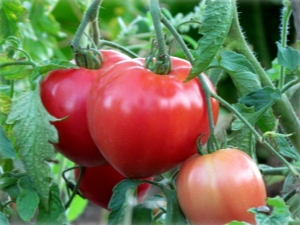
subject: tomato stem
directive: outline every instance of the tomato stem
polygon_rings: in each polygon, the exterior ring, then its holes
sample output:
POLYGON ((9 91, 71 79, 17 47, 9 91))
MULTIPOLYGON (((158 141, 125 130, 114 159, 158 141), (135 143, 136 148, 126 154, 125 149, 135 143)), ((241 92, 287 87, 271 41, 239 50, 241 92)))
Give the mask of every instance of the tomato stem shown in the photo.
MULTIPOLYGON (((98 25, 97 21, 99 12, 99 7, 102 1, 103 0, 94 0, 85 13, 83 18, 76 32, 73 40, 71 44, 71 45, 76 63, 78 66, 85 67, 91 69, 99 69, 101 65, 101 61, 99 64, 99 60, 95 57, 92 57, 85 52, 89 52, 89 50, 85 51, 81 48, 80 43, 81 39, 88 24, 90 23, 92 24, 93 34, 93 40, 96 46, 99 42, 100 35, 99 32, 98 25)), ((98 53, 99 57, 101 58, 101 53, 98 53)))
POLYGON ((183 39, 174 27, 163 14, 162 16, 161 14, 162 22, 171 33, 174 37, 180 46, 187 58, 191 63, 194 61, 193 55, 190 52, 183 39))
POLYGON ((133 52, 129 50, 129 49, 122 46, 116 43, 109 41, 105 40, 101 40, 100 43, 99 48, 104 47, 102 46, 107 46, 117 49, 132 58, 138 58, 139 56, 133 52))
MULTIPOLYGON (((285 94, 283 94, 281 99, 275 102, 273 106, 274 113, 279 119, 281 125, 286 133, 294 133, 294 135, 290 136, 289 139, 297 151, 300 152, 300 122, 289 100, 285 94)), ((237 7, 235 7, 233 15, 233 20, 232 24, 231 31, 228 35, 232 36, 238 45, 238 51, 246 57, 252 64, 255 68, 263 86, 267 86, 271 87, 275 89, 275 87, 268 75, 262 67, 248 45, 239 23, 238 16, 237 7)))
MULTIPOLYGON (((163 75, 168 74, 171 68, 171 64, 170 57, 166 52, 165 42, 161 26, 162 14, 159 5, 158 0, 151 0, 150 5, 150 14, 151 14, 156 35, 156 38, 158 46, 158 51, 156 55, 154 64, 153 68, 148 68, 154 72, 154 73, 163 75)), ((150 57, 154 57, 152 56, 150 55, 150 57)))
MULTIPOLYGON (((217 149, 219 149, 219 145, 213 133, 215 128, 214 123, 213 112, 211 104, 211 101, 210 90, 205 81, 203 78, 203 75, 199 75, 198 78, 199 79, 203 89, 205 97, 205 100, 207 107, 209 121, 210 133, 209 141, 208 152, 212 153, 213 152, 217 149)), ((181 48, 190 62, 192 64, 194 60, 193 56, 189 50, 183 39, 178 32, 172 25, 164 15, 162 15, 162 22, 172 34, 176 40, 179 44, 181 48)), ((204 154, 202 150, 198 148, 200 154, 204 154)))
POLYGON ((264 175, 277 175, 286 176, 288 174, 289 170, 287 167, 278 167, 276 168, 260 168, 261 173, 264 175))
POLYGON ((255 137, 258 142, 264 145, 267 149, 281 160, 289 169, 293 174, 295 176, 299 178, 300 178, 300 175, 293 165, 291 164, 275 149, 261 136, 259 132, 256 131, 256 130, 238 111, 222 98, 216 94, 212 92, 211 91, 211 96, 216 99, 223 105, 232 112, 235 116, 241 120, 244 124, 252 133, 255 137))
POLYGON ((83 177, 84 167, 80 166, 76 166, 69 168, 64 171, 63 173, 63 177, 67 183, 69 181, 66 178, 64 174, 69 171, 74 169, 79 168, 80 170, 79 176, 75 186, 74 187, 72 191, 72 193, 69 198, 69 199, 65 205, 65 209, 69 209, 68 208, 71 204, 73 200, 76 195, 77 193, 78 195, 78 190, 82 177, 83 177))
MULTIPOLYGON (((281 35, 281 44, 283 48, 286 48, 287 42, 288 25, 288 22, 292 12, 291 3, 288 1, 283 1, 284 3, 283 13, 282 20, 282 27, 281 25, 282 30, 281 35)), ((282 66, 280 66, 280 76, 279 80, 278 87, 280 90, 283 88, 285 81, 285 68, 282 66)))

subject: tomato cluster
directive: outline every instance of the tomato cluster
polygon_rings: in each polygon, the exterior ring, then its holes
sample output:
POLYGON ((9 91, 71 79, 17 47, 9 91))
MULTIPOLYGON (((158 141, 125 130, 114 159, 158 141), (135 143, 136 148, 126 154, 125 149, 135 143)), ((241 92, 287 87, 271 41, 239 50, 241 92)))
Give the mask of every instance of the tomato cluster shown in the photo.
MULTIPOLYGON (((122 180, 128 178, 153 180, 154 176, 161 174, 183 163, 179 171, 177 182, 177 190, 178 200, 184 213, 192 224, 223 224, 235 220, 239 220, 254 223, 254 217, 246 211, 252 207, 264 205, 266 196, 264 183, 257 167, 250 157, 243 152, 235 149, 220 150, 212 154, 197 157, 197 139, 201 137, 201 145, 205 144, 210 134, 208 112, 202 85, 197 77, 185 83, 191 69, 191 65, 188 61, 174 57, 170 57, 172 67, 167 75, 158 75, 145 67, 145 58, 132 59, 118 52, 110 50, 101 50, 103 57, 102 67, 97 70, 90 70, 83 68, 52 71, 41 83, 41 97, 44 104, 49 113, 59 119, 52 124, 58 129, 59 142, 55 144, 57 151, 84 168, 79 189, 88 200, 101 207, 108 209, 108 203, 112 195, 112 188, 122 180)), ((215 99, 211 98, 212 114, 215 123, 218 117, 219 104, 215 99)), ((143 184, 138 188, 137 195, 142 199, 149 188, 149 184, 143 184)), ((213 86, 209 79, 203 73, 204 81, 211 91, 215 91, 213 86)), ((77 181, 80 172, 76 169, 75 176, 77 181)))

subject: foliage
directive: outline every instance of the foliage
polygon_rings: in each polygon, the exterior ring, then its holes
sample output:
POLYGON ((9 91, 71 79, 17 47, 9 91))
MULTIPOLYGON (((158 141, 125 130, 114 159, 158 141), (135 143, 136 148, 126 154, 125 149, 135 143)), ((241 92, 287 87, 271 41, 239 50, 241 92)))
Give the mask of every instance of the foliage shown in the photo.
MULTIPOLYGON (((270 68, 264 69, 251 51, 241 30, 237 13, 236 1, 221 1, 205 0, 188 4, 175 1, 171 2, 161 0, 161 13, 176 30, 178 37, 163 22, 162 29, 169 54, 192 61, 193 67, 187 80, 199 76, 200 72, 205 72, 217 87, 218 94, 205 92, 219 101, 224 106, 216 130, 223 132, 212 134, 206 147, 198 150, 205 155, 222 147, 235 147, 247 153, 259 164, 269 164, 275 157, 280 167, 265 165, 260 167, 262 174, 266 177, 278 177, 282 183, 283 195, 279 190, 274 198, 268 198, 265 209, 253 208, 248 211, 255 214, 257 224, 299 224, 299 193, 300 131, 299 112, 300 52, 296 43, 286 41, 289 20, 293 9, 289 0, 282 1, 281 40, 273 43, 276 54, 270 62, 270 68), (192 5, 184 14, 184 5, 192 5), (181 40, 186 47, 184 51, 181 40), (233 116, 232 121, 226 118, 233 116), (295 100, 290 102, 287 97, 295 100), (222 122, 228 126, 222 127, 222 122)), ((71 173, 64 174, 64 181, 60 174, 65 170, 74 164, 56 153, 53 144, 59 141, 57 131, 51 122, 58 120, 47 112, 40 99, 40 82, 48 72, 53 70, 79 67, 69 62, 74 57, 70 46, 83 15, 92 1, 88 0, 65 1, 51 0, 44 1, 24 0, 0 0, 0 224, 9 225, 11 216, 16 215, 20 221, 40 225, 55 224, 59 225, 68 224, 82 213, 88 202, 76 196, 69 208, 66 208, 74 196, 77 188, 71 173)), ((175 180, 178 173, 175 169, 156 177, 155 181, 135 180, 128 179, 115 186, 114 193, 110 203, 111 211, 108 218, 108 224, 130 223, 159 224, 189 224, 177 201, 175 180), (135 198, 136 186, 144 182, 150 183, 159 190, 155 196, 150 196, 139 204, 135 198)), ((143 58, 157 46, 156 42, 152 45, 155 35, 154 24, 150 14, 148 1, 130 1, 130 8, 127 1, 116 0, 112 1, 103 0, 98 20, 101 34, 100 48, 111 48, 118 44, 143 58)), ((82 49, 89 53, 93 45, 88 35, 83 35, 81 42, 82 49)), ((230 225, 247 224, 241 221, 232 221, 230 225)), ((215 129, 214 124, 210 120, 210 130, 215 129)), ((259 55, 263 49, 256 49, 259 55)), ((249 36, 255 35, 254 29, 249 36)), ((266 179, 267 188, 271 187, 266 179)))

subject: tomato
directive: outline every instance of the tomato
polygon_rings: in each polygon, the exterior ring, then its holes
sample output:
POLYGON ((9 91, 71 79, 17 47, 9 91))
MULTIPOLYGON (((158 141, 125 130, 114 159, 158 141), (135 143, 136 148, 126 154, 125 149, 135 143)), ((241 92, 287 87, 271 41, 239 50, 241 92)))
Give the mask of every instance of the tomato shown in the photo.
POLYGON ((50 72, 42 82, 41 85, 41 98, 45 107, 51 115, 59 119, 64 118, 60 121, 52 122, 58 131, 59 141, 55 146, 60 153, 77 164, 84 166, 95 166, 100 165, 106 162, 93 141, 88 128, 86 114, 86 104, 88 93, 92 84, 98 76, 115 63, 123 59, 128 59, 129 57, 115 51, 109 50, 101 50, 103 57, 102 67, 98 70, 89 70, 84 68, 74 69, 57 70, 50 72))
MULTIPOLYGON (((107 164, 102 166, 94 167, 88 167, 84 169, 81 181, 79 185, 79 189, 85 198, 94 204, 98 206, 103 208, 108 209, 108 205, 111 197, 113 193, 113 189, 116 184, 127 178, 117 172, 111 165, 107 164)), ((137 197, 139 202, 142 202, 147 193, 151 186, 150 184, 144 183, 139 185, 137 189, 137 197)), ((75 169, 75 177, 77 181, 80 173, 80 169, 75 169)), ((153 178, 145 178, 148 180, 153 180, 153 178)))
POLYGON ((257 166, 253 160, 245 153, 236 149, 222 149, 210 154, 202 156, 195 155, 191 157, 183 163, 179 171, 176 182, 177 186, 177 194, 179 203, 184 213, 192 224, 221 225, 228 223, 234 220, 247 222, 251 224, 255 224, 254 215, 246 211, 251 208, 265 205, 266 195, 266 188, 263 179, 257 166))
MULTIPOLYGON (((196 152, 196 140, 200 135, 205 134, 202 140, 204 144, 209 134, 208 117, 202 88, 198 79, 193 79, 188 82, 184 82, 190 71, 191 67, 190 62, 171 56, 172 68, 168 75, 158 75, 144 67, 144 58, 125 60, 118 63, 108 72, 97 78, 91 88, 87 105, 89 127, 94 141, 108 162, 118 170, 123 175, 130 178, 140 178, 154 176, 167 171, 176 166, 196 152)), ((211 99, 215 121, 217 120, 219 105, 215 99, 211 99)), ((206 76, 206 81, 213 91, 213 86, 206 76)))

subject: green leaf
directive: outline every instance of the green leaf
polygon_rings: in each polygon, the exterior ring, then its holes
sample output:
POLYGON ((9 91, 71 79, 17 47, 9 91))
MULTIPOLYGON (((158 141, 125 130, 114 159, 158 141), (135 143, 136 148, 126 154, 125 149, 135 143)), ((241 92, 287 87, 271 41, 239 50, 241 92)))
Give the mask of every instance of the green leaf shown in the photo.
POLYGON ((51 116, 48 113, 45 109, 40 98, 39 88, 38 84, 34 90, 28 90, 13 99, 10 112, 7 121, 8 124, 13 124, 13 135, 16 140, 15 146, 19 153, 24 164, 24 166, 33 184, 33 186, 39 195, 41 202, 47 210, 48 204, 51 177, 51 171, 49 166, 45 161, 54 157, 54 147, 50 142, 57 143, 57 132, 53 125, 48 122, 56 120, 51 116))
POLYGON ((279 150, 279 153, 286 157, 287 157, 294 160, 295 161, 300 161, 300 157, 299 153, 295 150, 295 148, 290 145, 285 137, 280 136, 276 136, 276 143, 279 150))
POLYGON ((286 225, 291 218, 291 213, 289 212, 289 208, 285 203, 282 198, 278 197, 272 198, 268 198, 267 201, 267 205, 271 206, 273 209, 270 215, 267 215, 263 213, 259 213, 257 209, 255 208, 250 209, 249 212, 251 212, 255 214, 255 218, 258 224, 261 225, 266 225, 275 224, 286 225))
POLYGON ((16 152, 13 147, 12 144, 9 139, 8 139, 2 126, 0 126, 0 156, 3 158, 8 158, 12 159, 16 158, 16 152))
POLYGON ((251 63, 242 55, 235 52, 230 51, 226 51, 221 53, 220 58, 222 58, 218 61, 214 61, 213 64, 219 66, 229 74, 240 96, 242 96, 261 88, 260 81, 258 75, 257 75, 255 70, 251 63))
POLYGON ((300 51, 294 49, 290 47, 284 48, 283 48, 279 42, 277 42, 278 52, 278 63, 282 66, 286 68, 291 71, 295 70, 299 65, 300 67, 300 51))
POLYGON ((198 47, 194 53, 195 59, 193 63, 193 67, 187 79, 187 81, 197 76, 207 68, 219 50, 225 39, 231 25, 233 14, 233 1, 208 1, 204 12, 203 25, 200 30, 199 33, 204 36, 198 41, 198 47))
POLYGON ((269 105, 269 107, 275 103, 275 101, 281 99, 281 94, 280 90, 276 89, 275 90, 270 87, 265 87, 261 89, 258 89, 238 99, 238 101, 248 107, 254 106, 255 110, 256 112, 267 105, 269 105))
POLYGON ((167 200, 167 205, 166 220, 166 224, 183 225, 187 225, 188 223, 180 207, 178 202, 176 190, 172 189, 168 189, 164 188, 163 192, 166 196, 167 200))
POLYGON ((8 219, 1 211, 0 214, 0 224, 3 225, 9 225, 10 224, 8 219))
MULTIPOLYGON (((233 121, 232 126, 233 133, 229 135, 228 141, 228 145, 238 148, 245 152, 249 155, 255 160, 256 160, 256 156, 255 149, 256 140, 254 136, 248 127, 245 127, 245 124, 239 119, 237 119, 233 121)), ((255 126, 265 114, 269 108, 271 106, 267 105, 257 111, 254 110, 254 107, 247 107, 241 103, 238 103, 233 105, 233 107, 251 124, 249 125, 255 126)))
POLYGON ((20 194, 20 189, 18 185, 18 179, 14 176, 13 176, 9 173, 5 173, 1 176, 0 181, 0 190, 2 190, 7 193, 8 193, 9 196, 16 199, 20 194))
POLYGON ((13 50, 20 47, 21 43, 19 39, 17 37, 13 36, 9 36, 9 37, 1 41, 0 42, 0 52, 8 51, 13 50))
POLYGON ((18 179, 13 177, 2 176, 0 179, 0 190, 2 190, 12 185, 18 184, 17 183, 18 179))
POLYGON ((32 183, 28 176, 23 176, 19 181, 19 186, 21 190, 21 192, 17 199, 16 204, 17 202, 17 207, 20 218, 25 221, 30 221, 30 220, 35 214, 37 207, 38 207, 39 199, 38 195, 31 185, 32 183))
POLYGON ((146 204, 138 204, 133 208, 132 223, 133 224, 139 224, 148 225, 152 225, 153 221, 152 215, 153 213, 153 208, 150 206, 146 204))
POLYGON ((64 69, 73 68, 77 68, 79 67, 70 62, 65 60, 57 59, 53 59, 51 60, 45 60, 41 62, 41 65, 37 66, 36 70, 36 74, 44 74, 49 72, 53 70, 64 69))
POLYGON ((128 194, 133 191, 136 191, 136 189, 139 185, 143 183, 143 181, 141 180, 135 180, 125 179, 117 184, 114 188, 113 190, 113 194, 109 203, 109 209, 111 209, 111 213, 109 214, 108 223, 110 225, 118 224, 122 224, 126 217, 126 213, 127 215, 132 212, 130 212, 130 206, 128 202, 128 194))
POLYGON ((254 136, 248 128, 244 127, 243 129, 237 130, 232 133, 228 138, 227 142, 228 146, 232 147, 237 148, 245 152, 252 158, 257 161, 256 156, 255 147, 257 142, 254 136))
POLYGON ((280 76, 280 69, 281 67, 279 63, 278 64, 278 60, 276 57, 272 62, 272 68, 271 68, 267 70, 266 71, 269 77, 273 82, 278 80, 280 76))
POLYGON ((49 206, 47 209, 42 205, 40 205, 39 209, 39 213, 37 217, 37 221, 36 225, 68 225, 69 223, 65 215, 65 209, 62 203, 58 186, 54 183, 51 187, 50 191, 49 206))
MULTIPOLYGON (((31 65, 26 65, 14 64, 16 65, 12 65, 1 68, 1 76, 4 76, 5 79, 10 80, 18 80, 22 79, 27 76, 31 74, 33 70, 31 65)), ((3 57, 0 56, 0 63, 8 63, 17 62, 9 58, 3 57)))
POLYGON ((10 36, 15 36, 20 37, 20 34, 19 30, 18 23, 26 21, 26 15, 27 11, 21 4, 19 0, 2 0, 0 7, 0 25, 1 23, 0 30, 0 40, 6 38, 10 36))
POLYGON ((76 195, 72 201, 72 203, 68 209, 67 212, 67 217, 69 221, 72 221, 76 219, 83 213, 86 208, 88 201, 85 199, 84 199, 78 195, 76 195))
POLYGON ((23 23, 19 25, 21 34, 23 35, 23 49, 28 52, 30 52, 31 57, 36 61, 41 60, 46 60, 52 57, 55 53, 55 51, 59 51, 58 46, 57 39, 64 36, 60 30, 60 24, 56 21, 54 16, 51 13, 55 6, 58 1, 56 0, 49 0, 47 1, 35 1, 27 4, 28 8, 30 8, 28 16, 31 22, 29 23, 23 23))

